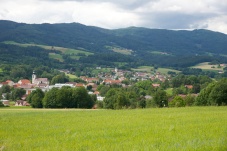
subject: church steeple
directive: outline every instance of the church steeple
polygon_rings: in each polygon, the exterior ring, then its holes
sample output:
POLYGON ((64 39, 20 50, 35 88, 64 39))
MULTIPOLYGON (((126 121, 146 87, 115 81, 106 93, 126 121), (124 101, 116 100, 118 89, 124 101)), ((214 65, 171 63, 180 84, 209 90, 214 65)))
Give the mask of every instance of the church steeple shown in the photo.
POLYGON ((35 73, 35 71, 33 71, 32 78, 32 84, 34 84, 37 77, 35 73))

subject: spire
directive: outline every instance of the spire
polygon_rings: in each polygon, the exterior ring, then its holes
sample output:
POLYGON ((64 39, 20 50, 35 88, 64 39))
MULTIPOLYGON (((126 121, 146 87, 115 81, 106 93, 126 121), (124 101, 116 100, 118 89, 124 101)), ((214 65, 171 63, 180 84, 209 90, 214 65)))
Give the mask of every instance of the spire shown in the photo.
POLYGON ((34 70, 33 69, 32 80, 32 84, 34 84, 36 79, 37 78, 34 70))

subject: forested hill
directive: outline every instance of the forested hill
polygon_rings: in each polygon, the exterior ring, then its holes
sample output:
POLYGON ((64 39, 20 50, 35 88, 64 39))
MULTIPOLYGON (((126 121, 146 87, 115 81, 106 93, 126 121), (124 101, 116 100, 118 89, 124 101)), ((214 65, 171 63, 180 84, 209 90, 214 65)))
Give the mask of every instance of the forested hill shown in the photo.
POLYGON ((133 27, 122 29, 111 30, 99 28, 98 27, 86 26, 78 23, 48 24, 27 24, 1 20, 0 23, 0 42, 7 41, 13 41, 21 43, 30 43, 64 47, 71 48, 82 48, 88 51, 97 52, 105 52, 110 51, 110 47, 116 47, 120 48, 129 49, 133 51, 134 55, 142 56, 141 53, 143 54, 149 52, 164 52, 168 54, 175 55, 192 55, 215 54, 227 54, 227 35, 221 33, 205 30, 182 31, 184 30, 177 31, 160 29, 152 29, 133 27))

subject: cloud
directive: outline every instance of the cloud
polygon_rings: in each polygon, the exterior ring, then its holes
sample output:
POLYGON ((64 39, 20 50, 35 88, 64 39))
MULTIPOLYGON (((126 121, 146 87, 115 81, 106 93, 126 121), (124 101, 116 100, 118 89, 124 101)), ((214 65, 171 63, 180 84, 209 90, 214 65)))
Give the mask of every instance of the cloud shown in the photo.
POLYGON ((97 26, 107 28, 121 28, 131 26, 136 26, 152 28, 179 29, 189 29, 202 28, 227 33, 227 29, 226 25, 227 21, 227 5, 226 0, 183 0, 130 0, 55 0, 1 0, 0 5, 0 19, 11 20, 19 22, 34 23, 42 23, 46 22, 50 23, 73 22, 78 22, 83 24, 97 26))

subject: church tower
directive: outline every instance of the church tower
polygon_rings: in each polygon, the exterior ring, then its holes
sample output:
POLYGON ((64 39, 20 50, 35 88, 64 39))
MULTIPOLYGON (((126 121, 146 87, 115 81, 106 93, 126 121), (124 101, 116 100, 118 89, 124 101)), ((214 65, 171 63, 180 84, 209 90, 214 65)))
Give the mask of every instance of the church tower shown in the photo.
POLYGON ((119 72, 118 71, 117 67, 115 67, 115 73, 119 72))
POLYGON ((34 84, 37 77, 35 73, 35 71, 33 71, 32 78, 32 84, 34 84))

